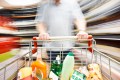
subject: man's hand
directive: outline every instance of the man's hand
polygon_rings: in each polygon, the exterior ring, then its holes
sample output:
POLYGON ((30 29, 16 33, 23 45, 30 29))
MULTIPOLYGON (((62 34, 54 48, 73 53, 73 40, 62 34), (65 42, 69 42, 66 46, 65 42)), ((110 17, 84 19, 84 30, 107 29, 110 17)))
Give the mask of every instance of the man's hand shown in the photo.
POLYGON ((77 36, 78 41, 80 41, 80 39, 88 39, 88 33, 84 31, 79 31, 76 36, 77 36))
POLYGON ((48 33, 40 33, 39 36, 40 40, 46 40, 50 39, 50 37, 48 33))

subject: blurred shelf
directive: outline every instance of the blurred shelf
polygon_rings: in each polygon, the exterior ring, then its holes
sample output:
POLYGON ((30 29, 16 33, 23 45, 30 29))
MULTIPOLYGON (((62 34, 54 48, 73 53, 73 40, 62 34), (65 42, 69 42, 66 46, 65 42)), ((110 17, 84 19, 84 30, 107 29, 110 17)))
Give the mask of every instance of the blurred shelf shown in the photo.
POLYGON ((30 14, 38 12, 37 11, 37 7, 35 8, 27 8, 21 9, 13 10, 11 11, 15 14, 30 14))
POLYGON ((13 35, 18 31, 15 31, 4 29, 0 27, 0 34, 8 34, 13 35))
POLYGON ((97 44, 109 46, 114 47, 120 48, 120 40, 116 39, 118 40, 114 39, 95 39, 97 43, 97 44))
POLYGON ((92 26, 89 26, 87 30, 88 33, 95 35, 100 35, 113 34, 120 34, 120 25, 119 27, 120 23, 120 19, 118 20, 113 21, 100 24, 92 26))
POLYGON ((38 32, 36 31, 23 31, 21 32, 8 30, 4 30, 0 29, 0 34, 3 35, 9 35, 20 36, 18 37, 23 36, 33 36, 38 35, 38 32))
POLYGON ((24 21, 15 21, 9 25, 16 26, 24 26, 31 25, 35 25, 37 23, 33 20, 28 20, 24 21))
MULTIPOLYGON (((86 18, 89 19, 97 16, 105 13, 110 11, 110 10, 115 8, 119 6, 119 2, 120 2, 119 0, 113 1, 115 0, 109 0, 111 1, 106 1, 108 2, 104 3, 100 6, 99 7, 92 10, 85 14, 86 18)), ((107 13, 107 15, 108 15, 108 14, 107 13)))
POLYGON ((23 30, 25 31, 16 32, 16 35, 24 35, 28 34, 26 35, 33 34, 37 34, 39 33, 35 30, 34 32, 34 30, 30 31, 26 30, 27 31, 23 30))
POLYGON ((23 14, 21 15, 13 15, 12 18, 24 18, 35 17, 37 15, 35 14, 25 14, 27 15, 23 14))
MULTIPOLYGON (((114 12, 112 15, 106 16, 105 17, 98 20, 97 20, 90 22, 88 20, 88 26, 91 26, 100 24, 112 21, 119 20, 120 18, 119 14, 120 16, 120 9, 119 9, 115 11, 114 12)), ((111 13, 112 13, 112 12, 111 11, 111 13)))
POLYGON ((120 6, 118 6, 114 8, 101 14, 99 14, 95 16, 90 19, 87 19, 87 22, 94 22, 105 18, 114 14, 115 13, 120 12, 120 6))
POLYGON ((24 12, 29 11, 36 11, 37 7, 38 6, 33 6, 35 7, 29 7, 21 8, 17 8, 9 9, 16 12, 21 12, 24 11, 22 12, 26 11, 24 12))
POLYGON ((35 24, 32 24, 28 25, 18 25, 14 27, 23 28, 23 29, 26 28, 34 27, 35 30, 35 24))
POLYGON ((96 6, 96 4, 100 4, 101 1, 99 0, 85 0, 87 1, 83 0, 80 2, 79 3, 83 12, 88 10, 96 6), (83 3, 83 1, 85 2, 87 3, 83 3))
POLYGON ((36 31, 36 28, 35 30, 36 26, 30 25, 27 26, 17 26, 18 31, 20 31, 31 30, 36 31))
POLYGON ((97 44, 96 46, 98 50, 108 55, 109 55, 114 58, 118 60, 119 62, 120 60, 120 48, 113 47, 104 45, 99 45, 97 44))
POLYGON ((119 39, 115 38, 96 38, 95 36, 95 39, 107 40, 120 40, 120 37, 119 39))
POLYGON ((116 34, 112 34, 110 35, 94 35, 95 40, 96 39, 107 40, 120 40, 120 34, 116 35, 118 34, 114 35, 116 34))

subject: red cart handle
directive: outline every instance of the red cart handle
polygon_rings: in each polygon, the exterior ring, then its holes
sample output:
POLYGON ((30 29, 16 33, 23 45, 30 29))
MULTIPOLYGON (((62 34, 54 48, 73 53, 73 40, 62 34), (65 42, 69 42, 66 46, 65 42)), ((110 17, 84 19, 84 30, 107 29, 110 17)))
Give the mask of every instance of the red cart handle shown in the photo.
MULTIPOLYGON (((77 39, 77 36, 57 36, 55 37, 50 37, 50 40, 58 40, 63 39, 61 40, 66 39, 77 39)), ((92 45, 92 40, 91 39, 93 38, 91 34, 90 36, 89 34, 88 39, 81 39, 81 41, 88 41, 88 48, 89 46, 88 50, 91 52, 93 52, 92 45)), ((39 37, 33 37, 33 41, 34 47, 32 51, 33 54, 37 52, 37 46, 38 48, 37 41, 38 39, 39 41, 39 37)))

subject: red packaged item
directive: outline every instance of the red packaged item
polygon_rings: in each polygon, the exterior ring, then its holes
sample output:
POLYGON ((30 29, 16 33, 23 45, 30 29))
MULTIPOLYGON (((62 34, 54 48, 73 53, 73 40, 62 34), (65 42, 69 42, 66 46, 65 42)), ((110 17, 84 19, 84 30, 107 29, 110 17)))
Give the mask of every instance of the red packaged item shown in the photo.
POLYGON ((9 17, 4 16, 0 16, 0 26, 2 29, 15 31, 18 29, 14 26, 8 24, 13 23, 13 20, 9 17))
POLYGON ((18 37, 0 37, 0 54, 10 51, 11 49, 18 48, 20 47, 19 42, 20 38, 18 37))

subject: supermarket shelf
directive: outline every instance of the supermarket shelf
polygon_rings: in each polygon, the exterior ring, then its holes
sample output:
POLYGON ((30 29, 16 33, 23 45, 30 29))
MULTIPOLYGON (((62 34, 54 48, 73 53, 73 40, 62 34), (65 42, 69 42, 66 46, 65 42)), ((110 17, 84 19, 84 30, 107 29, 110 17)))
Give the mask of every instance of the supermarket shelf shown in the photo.
POLYGON ((87 21, 88 22, 88 26, 92 26, 104 23, 112 21, 115 21, 120 19, 120 15, 119 17, 120 13, 120 9, 118 12, 118 10, 114 11, 117 13, 113 13, 113 14, 100 19, 101 20, 96 20, 91 22, 87 21))
POLYGON ((113 57, 118 60, 120 61, 120 55, 119 51, 120 53, 120 48, 109 46, 97 44, 96 47, 98 50, 111 56, 112 57, 113 57))
POLYGON ((119 39, 115 38, 94 38, 96 39, 107 40, 115 40, 113 41, 119 40, 120 42, 120 37, 119 39))
POLYGON ((104 14, 103 13, 108 11, 118 6, 120 1, 119 0, 113 1, 115 0, 113 0, 106 2, 106 3, 99 7, 93 10, 92 10, 85 14, 86 18, 91 18, 100 14, 104 14))
MULTIPOLYGON (((85 11, 91 8, 96 6, 96 4, 102 2, 99 0, 86 0, 86 3, 82 4, 84 3, 80 2, 79 3, 81 7, 82 11, 85 11), (88 2, 87 3, 87 1, 88 1, 88 2)), ((85 0, 81 0, 83 1, 85 0)))
POLYGON ((94 35, 94 38, 97 39, 110 40, 120 40, 120 35, 118 34, 119 35, 115 34, 117 35, 113 34, 114 35, 110 34, 112 35, 94 35))
POLYGON ((101 28, 106 28, 115 27, 119 25, 120 25, 120 19, 116 19, 118 20, 107 21, 109 22, 104 22, 100 24, 97 24, 92 26, 88 26, 88 29, 92 29, 101 28))
POLYGON ((20 15, 22 16, 18 15, 14 15, 11 17, 16 18, 24 18, 35 17, 37 15, 33 14, 27 14, 25 15, 20 15))
POLYGON ((119 27, 120 23, 120 20, 117 20, 109 22, 96 25, 90 26, 88 27, 87 31, 88 33, 97 35, 104 34, 120 34, 120 25, 119 27))
POLYGON ((36 31, 28 31, 20 32, 7 30, 0 30, 0 35, 7 35, 20 36, 18 37, 23 36, 33 36, 38 35, 38 32, 36 31))
MULTIPOLYGON (((96 39, 97 43, 97 44, 102 45, 110 46, 111 47, 120 48, 120 40, 106 40, 100 39, 96 39)), ((108 47, 108 49, 109 49, 109 48, 108 47)))
POLYGON ((28 20, 24 21, 16 21, 10 24, 10 25, 17 26, 22 26, 29 25, 33 25, 34 24, 35 26, 36 22, 33 20, 28 20))
POLYGON ((0 34, 5 34, 16 35, 14 34, 18 31, 15 31, 4 29, 0 27, 0 34))
POLYGON ((87 20, 87 22, 92 22, 102 19, 107 17, 105 16, 110 16, 115 13, 118 12, 120 12, 120 6, 118 6, 114 8, 109 11, 105 12, 101 14, 99 14, 94 17, 92 17, 92 18, 87 20))
POLYGON ((29 25, 18 25, 14 27, 16 27, 20 28, 18 27, 22 28, 27 27, 27 28, 32 27, 34 27, 35 30, 35 24, 31 24, 29 25))

